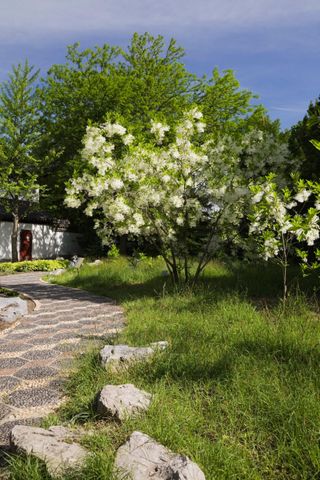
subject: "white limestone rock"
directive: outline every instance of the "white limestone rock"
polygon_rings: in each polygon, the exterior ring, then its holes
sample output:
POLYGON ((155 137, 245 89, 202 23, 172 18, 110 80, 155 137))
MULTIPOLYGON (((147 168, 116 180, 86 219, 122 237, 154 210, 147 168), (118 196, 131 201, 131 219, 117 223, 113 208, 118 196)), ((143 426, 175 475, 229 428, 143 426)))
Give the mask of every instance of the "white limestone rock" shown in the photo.
POLYGON ((48 471, 51 476, 57 478, 61 477, 68 470, 81 467, 84 463, 89 454, 88 451, 78 444, 70 442, 73 436, 72 432, 65 428, 60 426, 50 427, 48 430, 30 426, 16 425, 11 432, 10 442, 17 450, 34 456, 45 462, 48 471))
POLYGON ((205 477, 198 465, 191 461, 188 457, 174 453, 148 436, 140 432, 134 432, 130 437, 128 441, 118 449, 115 461, 115 473, 119 475, 119 480, 124 480, 130 478, 130 480, 169 480, 205 480, 205 477))
POLYGON ((150 347, 133 347, 126 345, 106 345, 100 352, 102 364, 106 367, 110 365, 121 364, 125 364, 132 361, 142 360, 151 356, 154 354, 154 350, 150 347))
POLYGON ((61 274, 66 272, 67 270, 64 268, 61 268, 54 270, 48 273, 52 276, 57 276, 61 274))
POLYGON ((126 345, 106 345, 100 352, 101 363, 105 368, 112 364, 113 366, 115 365, 128 364, 129 362, 141 360, 146 359, 150 357, 157 351, 166 349, 168 345, 168 342, 164 341, 152 343, 150 347, 133 347, 126 345))
POLYGON ((151 394, 137 388, 132 384, 126 384, 122 385, 106 385, 100 393, 97 404, 97 412, 103 416, 111 416, 121 421, 133 416, 135 416, 145 411, 149 408, 152 398, 151 394))
POLYGON ((97 259, 94 261, 87 264, 91 266, 96 266, 102 264, 102 261, 100 259, 97 259))
POLYGON ((23 316, 28 314, 28 304, 27 300, 25 300, 17 296, 18 297, 0 297, 0 321, 8 324, 12 324, 23 316))
POLYGON ((149 346, 155 350, 164 350, 168 348, 168 342, 166 341, 157 341, 159 342, 154 342, 149 346))

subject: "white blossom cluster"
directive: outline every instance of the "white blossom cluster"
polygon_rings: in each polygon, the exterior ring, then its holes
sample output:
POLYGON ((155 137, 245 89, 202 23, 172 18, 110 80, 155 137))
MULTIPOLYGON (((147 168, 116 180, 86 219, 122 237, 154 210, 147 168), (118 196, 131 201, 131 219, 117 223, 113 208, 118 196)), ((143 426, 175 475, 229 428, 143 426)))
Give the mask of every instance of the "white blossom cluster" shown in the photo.
POLYGON ((250 217, 251 222, 249 232, 255 235, 255 238, 260 240, 260 245, 261 251, 265 259, 276 258, 283 255, 285 250, 296 249, 295 245, 299 244, 300 258, 301 256, 301 242, 306 244, 306 247, 312 247, 320 237, 320 225, 318 212, 320 208, 320 196, 319 185, 311 182, 297 181, 294 190, 286 188, 280 189, 276 183, 274 175, 268 175, 263 183, 251 186, 252 196, 252 213, 250 217))
POLYGON ((159 122, 152 121, 151 124, 151 132, 155 137, 158 144, 161 145, 164 139, 166 134, 170 129, 170 127, 159 122))
POLYGON ((98 210, 102 215, 103 221, 97 222, 101 235, 106 236, 111 223, 119 234, 129 234, 158 235, 165 244, 176 240, 181 231, 196 227, 200 221, 212 220, 218 215, 232 223, 235 219, 229 206, 232 195, 235 202, 243 193, 235 181, 230 178, 229 185, 224 185, 228 172, 220 171, 220 164, 224 162, 221 156, 225 156, 223 149, 217 153, 210 145, 195 146, 192 142, 193 135, 203 131, 205 125, 201 121, 202 113, 194 109, 185 114, 184 118, 177 127, 175 140, 166 147, 159 146, 170 127, 154 122, 151 129, 156 139, 156 145, 133 145, 134 138, 130 135, 130 142, 127 141, 129 135, 120 124, 104 124, 100 127, 88 127, 84 140, 82 158, 91 168, 90 172, 70 182, 67 192, 67 204, 71 207, 79 207, 82 203, 86 203, 85 214, 92 216, 98 210), (110 138, 117 134, 127 147, 126 155, 117 158, 116 146, 110 138))
POLYGON ((297 168, 297 160, 290 158, 287 142, 279 142, 275 136, 272 133, 264 132, 254 129, 245 134, 239 146, 241 147, 245 174, 248 179, 258 178, 265 176, 271 172, 277 172, 278 175, 283 174, 286 169, 290 171, 293 167, 297 168))

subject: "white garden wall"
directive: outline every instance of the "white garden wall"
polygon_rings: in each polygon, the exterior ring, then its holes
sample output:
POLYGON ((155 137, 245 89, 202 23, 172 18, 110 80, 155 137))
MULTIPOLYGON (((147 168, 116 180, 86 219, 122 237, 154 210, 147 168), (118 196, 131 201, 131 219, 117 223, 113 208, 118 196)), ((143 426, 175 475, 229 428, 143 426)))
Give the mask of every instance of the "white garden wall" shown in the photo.
MULTIPOLYGON (((80 255, 82 253, 79 244, 79 239, 81 235, 76 233, 61 231, 57 231, 54 227, 47 225, 23 223, 19 225, 19 232, 22 230, 31 230, 33 238, 32 241, 32 259, 39 259, 54 258, 60 256, 64 257, 65 256, 80 255)), ((7 260, 11 260, 11 238, 12 222, 0 222, 0 261, 7 260)))

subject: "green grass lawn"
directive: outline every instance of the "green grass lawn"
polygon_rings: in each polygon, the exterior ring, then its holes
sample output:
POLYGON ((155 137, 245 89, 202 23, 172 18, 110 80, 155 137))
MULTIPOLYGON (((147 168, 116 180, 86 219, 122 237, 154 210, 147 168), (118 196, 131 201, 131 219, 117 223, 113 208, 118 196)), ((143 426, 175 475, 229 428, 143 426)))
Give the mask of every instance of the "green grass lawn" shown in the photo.
MULTIPOLYGON (((49 419, 46 423, 67 422, 81 423, 98 430, 94 436, 85 437, 83 441, 95 453, 85 471, 67 478, 110 480, 113 460, 116 449, 133 430, 139 430, 153 437, 174 451, 186 454, 202 468, 208 480, 320 479, 320 410, 319 406, 320 384, 320 325, 316 292, 311 279, 301 282, 299 292, 293 271, 291 279, 292 292, 285 314, 278 299, 281 295, 281 274, 274 268, 214 264, 210 265, 202 282, 195 291, 174 292, 170 287, 169 280, 162 273, 164 267, 160 260, 144 260, 134 268, 125 258, 107 261, 98 267, 83 266, 79 273, 71 271, 53 279, 58 283, 82 288, 114 298, 124 306, 128 324, 117 342, 142 345, 159 340, 169 340, 169 349, 149 361, 136 365, 120 374, 107 373, 100 367, 97 352, 92 352, 78 360, 77 369, 66 388, 70 399, 56 416, 49 419), (148 413, 121 425, 95 418, 93 406, 96 394, 104 384, 130 382, 154 394, 154 400, 148 413)), ((47 478, 40 464, 16 458, 11 469, 14 480, 47 478)))

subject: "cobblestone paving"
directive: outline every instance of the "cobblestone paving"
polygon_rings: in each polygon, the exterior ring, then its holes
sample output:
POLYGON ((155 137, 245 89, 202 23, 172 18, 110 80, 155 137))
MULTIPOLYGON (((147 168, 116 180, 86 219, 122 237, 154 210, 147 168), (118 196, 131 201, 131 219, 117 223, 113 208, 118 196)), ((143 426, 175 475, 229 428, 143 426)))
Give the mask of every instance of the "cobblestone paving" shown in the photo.
POLYGON ((40 280, 44 273, 34 272, 0 277, 0 285, 28 295, 37 301, 36 309, 21 320, 15 327, 0 332, 0 446, 7 446, 9 433, 14 424, 35 423, 59 406, 63 400, 61 389, 66 373, 66 369, 71 362, 74 355, 96 341, 99 342, 118 332, 123 327, 123 311, 112 300, 83 291, 46 283, 40 280))

